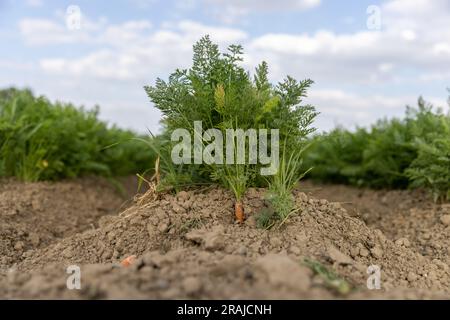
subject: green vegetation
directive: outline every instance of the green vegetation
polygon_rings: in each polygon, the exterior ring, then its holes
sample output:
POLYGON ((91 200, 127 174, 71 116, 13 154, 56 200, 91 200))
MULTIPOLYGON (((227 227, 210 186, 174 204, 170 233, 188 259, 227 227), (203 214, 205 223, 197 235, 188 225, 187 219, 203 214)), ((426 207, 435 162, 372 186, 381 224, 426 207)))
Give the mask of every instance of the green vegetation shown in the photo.
MULTIPOLYGON (((16 177, 24 181, 55 180, 91 174, 112 177, 146 172, 155 166, 160 189, 178 189, 193 185, 217 183, 232 191, 236 199, 236 216, 243 215, 242 198, 248 187, 268 187, 267 199, 272 207, 258 216, 258 226, 264 228, 272 227, 275 221, 283 221, 295 211, 292 190, 305 173, 315 180, 375 188, 424 188, 431 191, 436 201, 450 199, 450 115, 419 99, 418 108, 408 108, 404 119, 380 120, 370 128, 359 128, 354 131, 337 128, 326 134, 309 137, 314 130, 311 126, 317 114, 313 106, 303 104, 302 100, 313 82, 309 79, 298 81, 289 76, 275 86, 268 81, 268 65, 263 61, 256 69, 253 76, 241 66, 243 51, 240 45, 231 45, 226 53, 221 53, 216 45, 206 35, 194 45, 193 63, 190 69, 174 71, 167 80, 157 79, 155 85, 144 87, 150 99, 163 114, 163 132, 157 137, 138 136, 133 132, 109 126, 98 119, 98 109, 88 111, 70 104, 52 103, 44 97, 36 97, 28 90, 7 89, 0 91, 0 177, 16 177), (204 137, 208 129, 217 129, 227 138, 227 130, 278 129, 280 145, 276 147, 281 152, 276 175, 262 176, 260 170, 267 165, 250 161, 247 151, 244 163, 220 164, 204 161, 197 164, 186 162, 174 164, 172 160, 173 147, 180 142, 171 140, 172 133, 179 128, 185 128, 193 140, 199 139, 203 149, 218 137, 204 137), (194 121, 202 121, 201 133, 195 130, 194 121)), ((225 159, 225 154, 214 149, 210 156, 225 159)), ((250 149, 249 137, 244 142, 245 151, 250 149)), ((272 154, 275 147, 268 143, 268 154, 272 154)), ((231 136, 235 147, 239 142, 236 136, 231 136)), ((272 133, 268 130, 267 140, 271 141, 272 133)))
POLYGON ((344 279, 340 277, 321 263, 317 261, 306 258, 303 262, 303 264, 310 268, 317 276, 321 278, 324 283, 324 285, 342 295, 345 295, 351 292, 352 286, 344 279))
POLYGON ((286 220, 293 211, 294 209, 294 198, 292 192, 300 180, 309 170, 302 172, 303 158, 303 150, 292 150, 288 155, 285 147, 282 153, 279 166, 277 173, 273 176, 269 182, 268 196, 268 200, 271 204, 275 212, 282 221, 286 220))
MULTIPOLYGON (((302 99, 313 82, 309 80, 298 81, 288 76, 283 82, 273 85, 268 82, 268 65, 263 61, 257 68, 253 78, 239 64, 242 60, 242 47, 238 45, 230 45, 227 53, 221 54, 217 45, 212 43, 207 35, 194 45, 193 66, 187 70, 177 70, 169 76, 168 81, 157 79, 155 86, 146 86, 145 89, 150 99, 164 115, 163 122, 164 127, 163 138, 165 142, 152 145, 161 158, 161 171, 164 186, 178 187, 182 184, 211 183, 216 182, 233 191, 238 205, 246 189, 251 186, 272 186, 272 195, 286 198, 281 201, 274 201, 275 209, 280 209, 281 216, 285 216, 291 203, 284 194, 291 189, 291 183, 301 177, 289 167, 283 173, 289 176, 276 176, 267 180, 259 174, 260 164, 249 164, 248 157, 244 164, 173 164, 170 155, 174 142, 170 141, 171 134, 177 129, 182 128, 189 130, 192 140, 197 139, 193 121, 202 121, 202 134, 209 129, 219 129, 226 137, 226 129, 279 129, 280 149, 285 151, 289 161, 282 166, 295 166, 299 159, 291 156, 301 152, 308 134, 312 132, 311 124, 317 114, 313 106, 302 104, 302 99)), ((201 136, 202 144, 209 144, 201 136)), ((235 136, 233 143, 238 144, 235 136)), ((250 149, 246 141, 246 150, 250 149)))
POLYGON ((93 174, 111 177, 139 173, 150 167, 154 161, 152 154, 142 142, 135 140, 135 133, 108 126, 97 118, 98 109, 87 111, 82 108, 77 108, 70 104, 52 103, 44 97, 36 97, 28 90, 7 89, 0 91, 0 177, 16 177, 24 181, 55 180, 93 174))
POLYGON ((402 119, 383 120, 378 122, 369 129, 359 128, 353 132, 338 128, 329 133, 314 137, 312 145, 307 154, 306 161, 307 167, 313 166, 310 177, 317 180, 338 183, 343 183, 374 188, 397 188, 418 187, 427 189, 431 191, 435 200, 444 199, 450 199, 450 114, 444 114, 441 109, 434 110, 433 106, 426 103, 423 99, 419 99, 417 109, 407 108, 406 116, 402 119))
POLYGON ((255 215, 257 228, 264 229, 270 229, 275 223, 275 213, 273 209, 264 207, 255 215))

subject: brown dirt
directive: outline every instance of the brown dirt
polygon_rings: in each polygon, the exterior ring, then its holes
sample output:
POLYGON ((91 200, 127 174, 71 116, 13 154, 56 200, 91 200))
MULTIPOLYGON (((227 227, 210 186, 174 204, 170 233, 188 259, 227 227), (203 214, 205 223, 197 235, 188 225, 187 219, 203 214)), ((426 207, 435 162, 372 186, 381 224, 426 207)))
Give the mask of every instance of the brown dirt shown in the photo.
POLYGON ((369 227, 382 230, 388 238, 404 246, 408 247, 430 259, 438 259, 450 265, 450 203, 437 204, 432 202, 428 194, 420 190, 408 191, 403 190, 393 191, 378 191, 335 185, 318 185, 307 182, 302 184, 301 189, 313 196, 339 202, 351 215, 356 216, 363 220, 369 227))
POLYGON ((243 225, 234 222, 233 198, 229 192, 217 188, 183 191, 176 195, 165 194, 156 199, 142 199, 118 215, 100 218, 98 228, 73 229, 57 241, 23 255, 15 266, 0 274, 0 297, 11 298, 230 298, 238 299, 264 298, 345 298, 349 299, 372 298, 450 298, 450 270, 448 264, 448 229, 445 225, 448 205, 435 205, 422 193, 405 191, 375 192, 339 186, 320 186, 304 183, 294 195, 300 210, 289 218, 283 226, 265 230, 256 227, 256 216, 267 205, 264 200, 264 190, 249 189, 243 202, 248 218, 243 225), (82 274, 82 290, 68 290, 66 286, 66 267, 73 264, 80 265, 82 274), (366 287, 369 265, 378 265, 381 269, 381 290, 369 291, 366 287), (134 254, 139 258, 131 267, 121 267, 119 261, 134 254), (306 258, 326 271, 316 273, 304 263, 306 258), (428 231, 432 236, 423 236, 428 231))
POLYGON ((105 180, 97 178, 87 178, 72 181, 56 183, 41 182, 37 183, 23 183, 12 180, 0 180, 0 269, 8 267, 31 255, 33 250, 46 247, 56 241, 83 231, 97 228, 99 217, 106 215, 116 214, 125 199, 112 184, 105 180))

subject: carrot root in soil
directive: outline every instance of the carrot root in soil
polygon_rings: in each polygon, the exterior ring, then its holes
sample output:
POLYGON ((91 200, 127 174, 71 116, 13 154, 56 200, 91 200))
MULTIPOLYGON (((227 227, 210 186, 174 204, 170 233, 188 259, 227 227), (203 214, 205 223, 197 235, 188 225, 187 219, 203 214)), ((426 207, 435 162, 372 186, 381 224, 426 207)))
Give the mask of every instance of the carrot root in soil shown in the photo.
POLYGON ((237 220, 242 223, 243 222, 245 217, 244 210, 242 203, 239 201, 238 200, 235 204, 235 215, 237 220))
POLYGON ((132 265, 135 261, 136 260, 136 256, 134 255, 132 255, 126 258, 121 261, 121 266, 124 267, 128 267, 132 265))

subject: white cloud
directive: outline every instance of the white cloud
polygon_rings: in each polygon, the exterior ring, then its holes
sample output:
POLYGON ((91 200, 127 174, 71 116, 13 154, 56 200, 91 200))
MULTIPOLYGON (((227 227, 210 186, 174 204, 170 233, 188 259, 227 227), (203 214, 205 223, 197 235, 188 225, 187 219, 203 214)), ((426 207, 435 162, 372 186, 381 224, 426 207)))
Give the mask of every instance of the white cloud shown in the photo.
POLYGON ((210 34, 214 39, 220 43, 241 42, 247 38, 247 34, 244 32, 238 29, 222 27, 213 27, 204 25, 196 22, 186 20, 181 22, 177 25, 178 29, 192 40, 194 39, 198 40, 202 36, 206 34, 210 34))
POLYGON ((24 19, 19 22, 19 28, 22 35, 27 43, 32 44, 44 44, 58 42, 68 42, 72 38, 68 36, 67 31, 60 25, 53 21, 44 19, 24 19))
MULTIPOLYGON (((28 44, 91 43, 118 46, 107 55, 116 62, 98 62, 108 65, 119 75, 127 77, 135 72, 126 72, 125 68, 133 68, 134 61, 148 63, 152 55, 155 65, 170 66, 189 60, 191 44, 204 34, 211 34, 214 40, 220 43, 242 42, 252 63, 263 59, 269 61, 278 78, 288 71, 294 75, 302 75, 314 78, 319 82, 337 80, 354 84, 372 83, 388 79, 395 80, 394 72, 410 68, 419 69, 423 72, 431 74, 442 70, 443 66, 450 65, 450 31, 447 25, 450 20, 450 7, 446 1, 438 0, 431 2, 419 0, 393 0, 382 6, 384 28, 381 32, 363 31, 351 33, 336 33, 325 30, 312 33, 294 34, 264 34, 253 39, 240 29, 208 26, 197 22, 186 20, 174 23, 166 23, 164 27, 155 30, 149 21, 131 21, 118 25, 94 23, 76 33, 65 29, 64 24, 49 20, 29 19, 22 20, 20 24, 22 34, 28 44), (421 11, 436 17, 430 21, 421 16, 421 11)), ((274 2, 252 1, 230 1, 229 6, 248 8, 270 9, 274 2)), ((286 7, 307 8, 318 4, 317 1, 286 1, 286 7)), ((98 49, 104 54, 92 53, 83 58, 74 59, 73 63, 83 62, 88 71, 88 60, 105 56, 104 49, 98 49)), ((44 68, 51 71, 49 61, 45 61, 44 68)), ((110 72, 98 72, 103 75, 114 74, 113 70, 110 72)), ((208 0, 219 5, 222 0, 208 0)), ((94 68, 91 70, 104 70, 106 68, 94 68)))
POLYGON ((232 23, 243 20, 242 19, 251 13, 257 13, 296 11, 302 11, 314 8, 320 5, 321 0, 282 0, 272 1, 250 0, 203 0, 203 4, 207 11, 214 15, 214 17, 225 23, 232 23))
POLYGON ((18 25, 20 34, 28 45, 40 45, 71 44, 75 43, 80 44, 95 41, 95 33, 103 29, 106 23, 103 19, 93 22, 83 16, 81 20, 81 29, 77 30, 72 30, 67 27, 63 18, 56 20, 37 18, 25 18, 19 21, 18 25))
MULTIPOLYGON (((20 30, 24 40, 30 45, 89 44, 94 46, 91 52, 74 58, 47 58, 40 61, 39 66, 46 75, 55 79, 65 79, 80 86, 89 82, 97 93, 98 102, 106 101, 104 90, 111 87, 120 92, 122 87, 141 89, 143 84, 151 84, 157 76, 165 77, 177 67, 189 67, 192 55, 192 44, 206 33, 223 48, 230 43, 243 43, 246 52, 244 65, 250 70, 263 59, 269 62, 272 80, 278 81, 287 74, 300 78, 313 78, 316 82, 307 101, 317 105, 322 114, 318 121, 322 128, 330 128, 335 122, 348 125, 371 123, 381 116, 402 114, 407 103, 414 104, 421 91, 408 95, 391 93, 404 84, 419 88, 425 83, 433 81, 442 83, 443 95, 450 82, 450 2, 443 0, 428 1, 422 0, 391 0, 381 6, 383 26, 381 31, 362 30, 355 32, 339 33, 321 29, 311 33, 268 33, 253 37, 239 28, 212 26, 189 20, 165 23, 157 27, 147 20, 131 21, 120 24, 110 24, 105 20, 87 21, 84 28, 78 32, 67 31, 63 20, 24 19, 20 23, 20 30), (389 94, 383 91, 392 88, 389 94)), ((207 0, 212 4, 233 10, 245 15, 250 11, 270 11, 274 2, 263 1, 207 0)), ((318 1, 305 2, 284 0, 287 10, 304 10, 319 5, 318 1)), ((130 95, 130 101, 136 101, 136 110, 141 110, 148 102, 144 96, 134 100, 130 95)), ((366 14, 364 9, 359 19, 366 19, 366 14)), ((117 109, 109 115, 114 116, 120 113, 117 109)), ((431 96, 430 100, 440 100, 431 96)))
POLYGON ((132 80, 134 76, 132 72, 134 69, 139 68, 139 61, 134 57, 130 55, 122 55, 118 56, 115 52, 106 49, 95 52, 75 61, 63 59, 44 59, 40 61, 40 65, 44 71, 56 74, 83 78, 84 77, 94 76, 94 77, 103 79, 120 80, 132 80))
MULTIPOLYGON (((334 89, 314 89, 313 87, 307 99, 309 103, 315 105, 320 113, 315 125, 322 130, 329 130, 339 125, 349 128, 368 126, 374 123, 383 116, 396 117, 401 117, 405 114, 405 109, 407 105, 414 107, 417 105, 418 95, 402 95, 392 96, 377 94, 370 94, 366 95, 346 92, 342 90, 334 89)), ((438 97, 426 96, 424 98, 436 106, 445 107, 447 105, 445 100, 438 97)))
POLYGON ((239 14, 248 14, 252 12, 257 12, 290 11, 294 10, 297 11, 301 11, 313 8, 319 6, 321 2, 320 0, 285 0, 271 1, 249 0, 241 1, 243 0, 204 0, 204 4, 214 5, 225 11, 233 11, 239 14))
POLYGON ((214 41, 224 45, 245 39, 247 37, 246 33, 236 29, 205 26, 191 21, 182 21, 172 25, 168 25, 167 29, 148 32, 152 24, 141 21, 142 22, 130 22, 117 26, 108 26, 97 38, 100 42, 115 46, 115 49, 101 49, 77 59, 42 59, 39 64, 45 72, 62 75, 122 80, 146 79, 150 76, 155 77, 173 70, 181 65, 187 65, 191 59, 192 44, 206 33, 210 33, 214 41))
POLYGON ((381 31, 362 30, 354 33, 337 33, 329 31, 318 31, 314 33, 294 34, 264 34, 250 40, 247 46, 250 54, 261 59, 266 59, 273 64, 277 65, 278 70, 293 70, 296 76, 296 70, 319 81, 337 81, 352 84, 366 84, 388 79, 392 81, 397 77, 394 73, 413 70, 420 73, 430 73, 441 72, 450 69, 450 2, 443 0, 430 1, 418 0, 396 0, 387 2, 381 7, 383 26, 381 31))
POLYGON ((147 32, 152 29, 152 24, 148 21, 142 20, 140 21, 131 21, 118 25, 108 26, 99 37, 101 41, 106 43, 120 45, 128 45, 133 42, 140 41, 147 32))

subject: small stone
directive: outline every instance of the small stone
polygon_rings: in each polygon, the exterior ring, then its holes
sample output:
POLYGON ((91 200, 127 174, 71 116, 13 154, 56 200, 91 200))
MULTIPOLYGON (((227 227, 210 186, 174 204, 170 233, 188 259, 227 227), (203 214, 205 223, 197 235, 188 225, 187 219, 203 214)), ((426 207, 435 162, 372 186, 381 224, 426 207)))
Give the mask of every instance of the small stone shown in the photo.
POLYGON ((383 251, 380 247, 376 246, 370 250, 371 254, 376 258, 381 258, 383 255, 383 251))
POLYGON ((440 217, 440 219, 441 223, 445 225, 445 226, 449 226, 450 224, 450 214, 447 214, 440 217))
POLYGON ((32 256, 33 252, 33 250, 27 250, 27 251, 22 254, 22 255, 24 258, 28 258, 32 256))
POLYGON ((181 206, 175 203, 172 208, 175 213, 180 214, 185 212, 185 209, 181 206))
POLYGON ((360 249, 356 247, 352 247, 350 250, 350 255, 355 258, 356 257, 360 254, 359 253, 360 249))
POLYGON ((330 258, 334 261, 339 264, 346 265, 352 264, 353 263, 353 259, 348 256, 340 251, 335 247, 333 246, 329 246, 327 249, 328 254, 330 258))
POLYGON ((410 247, 410 241, 406 238, 400 238, 395 241, 395 243, 396 245, 406 247, 410 247))
POLYGON ((414 273, 413 272, 409 272, 407 276, 407 280, 410 282, 413 282, 417 280, 418 278, 418 276, 414 273))
POLYGON ((23 250, 25 245, 24 244, 22 241, 19 241, 15 243, 14 248, 14 249, 18 251, 22 251, 23 250))
POLYGON ((360 248, 359 251, 359 255, 363 257, 367 257, 369 255, 369 251, 365 248, 360 248))
POLYGON ((424 240, 428 240, 431 239, 431 234, 427 232, 425 233, 423 233, 422 237, 424 240))
POLYGON ((168 228, 169 230, 169 225, 166 223, 162 223, 158 225, 158 230, 160 233, 164 233, 167 232, 168 228))
POLYGON ((147 226, 147 230, 148 234, 150 237, 154 237, 156 233, 156 228, 152 223, 148 223, 147 226))
POLYGON ((180 191, 177 195, 178 199, 183 200, 185 201, 189 199, 190 197, 189 193, 185 191, 180 191))

